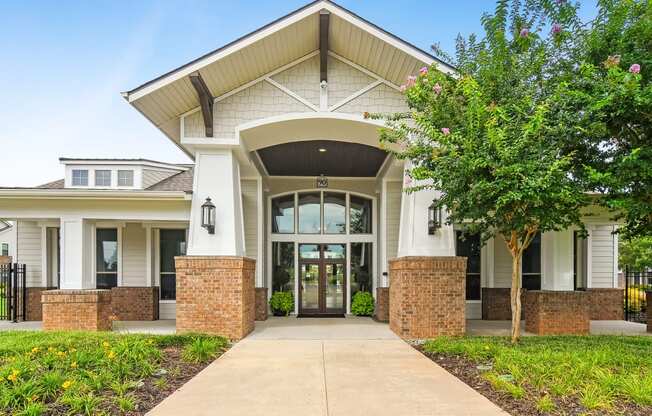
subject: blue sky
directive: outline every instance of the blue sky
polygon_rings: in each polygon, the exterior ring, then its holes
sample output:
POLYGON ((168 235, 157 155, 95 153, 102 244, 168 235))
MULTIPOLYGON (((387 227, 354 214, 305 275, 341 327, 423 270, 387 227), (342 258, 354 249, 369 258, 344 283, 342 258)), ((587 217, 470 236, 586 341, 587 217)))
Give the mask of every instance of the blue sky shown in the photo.
MULTIPOLYGON (((305 4, 308 0, 258 1, 76 1, 7 1, 0 3, 0 186, 34 186, 64 176, 57 157, 141 157, 170 162, 189 162, 185 155, 123 99, 120 94, 251 31, 305 4)), ((494 2, 488 0, 426 1, 340 0, 340 4, 389 31, 426 50, 436 41, 452 53, 456 34, 479 33, 481 13, 493 10, 494 2)), ((582 13, 586 18, 595 14, 594 1, 586 1, 582 13)))

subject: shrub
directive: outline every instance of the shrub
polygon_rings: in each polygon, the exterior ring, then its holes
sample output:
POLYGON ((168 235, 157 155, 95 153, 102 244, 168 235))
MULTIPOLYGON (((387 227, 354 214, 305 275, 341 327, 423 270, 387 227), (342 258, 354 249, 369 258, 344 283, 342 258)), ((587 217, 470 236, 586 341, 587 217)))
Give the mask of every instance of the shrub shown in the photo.
POLYGON ((274 311, 275 315, 281 314, 287 316, 294 308, 294 300, 292 292, 282 292, 274 292, 271 297, 270 302, 271 309, 274 311))
POLYGON ((354 294, 351 306, 351 311, 354 315, 359 316, 371 316, 374 311, 374 300, 372 294, 368 292, 361 291, 354 294))
POLYGON ((190 362, 199 363, 205 362, 216 357, 221 352, 225 346, 219 339, 213 338, 202 338, 198 337, 185 347, 182 354, 182 358, 186 361, 190 362))

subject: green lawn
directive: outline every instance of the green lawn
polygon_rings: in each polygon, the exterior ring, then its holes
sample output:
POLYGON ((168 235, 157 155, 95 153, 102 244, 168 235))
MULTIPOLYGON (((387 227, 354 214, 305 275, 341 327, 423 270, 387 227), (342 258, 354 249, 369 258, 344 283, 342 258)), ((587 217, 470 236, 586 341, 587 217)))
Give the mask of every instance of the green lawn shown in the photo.
POLYGON ((425 353, 447 356, 462 356, 470 360, 475 365, 488 365, 479 369, 494 389, 505 393, 515 400, 524 400, 536 403, 537 410, 542 413, 564 413, 563 409, 555 409, 562 401, 578 403, 588 411, 608 412, 633 406, 652 413, 652 337, 631 337, 599 336, 567 337, 524 337, 517 346, 512 346, 507 339, 495 337, 442 338, 428 341, 423 347, 425 353))
POLYGON ((187 377, 204 363, 220 355, 229 346, 226 338, 203 336, 168 336, 122 335, 108 332, 102 333, 58 332, 0 332, 0 415, 81 414, 114 414, 127 413, 137 409, 144 390, 165 390, 167 383, 180 374, 187 377))

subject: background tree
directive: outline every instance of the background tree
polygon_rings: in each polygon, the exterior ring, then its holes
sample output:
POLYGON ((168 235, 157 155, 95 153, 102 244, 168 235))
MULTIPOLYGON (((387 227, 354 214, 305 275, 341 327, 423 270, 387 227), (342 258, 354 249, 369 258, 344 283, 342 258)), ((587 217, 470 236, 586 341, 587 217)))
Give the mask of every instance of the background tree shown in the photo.
POLYGON ((418 183, 410 191, 431 188, 441 191, 439 204, 448 210, 447 224, 465 223, 467 233, 480 233, 482 242, 496 236, 504 241, 512 257, 511 305, 512 309, 512 341, 516 342, 520 335, 521 256, 538 232, 562 230, 574 225, 584 230, 579 210, 589 202, 580 181, 570 173, 575 162, 574 153, 561 154, 550 109, 550 99, 564 73, 565 62, 558 52, 559 46, 569 34, 550 20, 550 7, 569 8, 565 13, 574 17, 574 8, 562 2, 554 6, 549 2, 500 0, 493 15, 483 15, 482 22, 486 35, 481 41, 472 36, 467 40, 458 37, 456 64, 459 72, 454 76, 445 75, 433 68, 422 68, 417 76, 409 77, 403 88, 411 111, 407 114, 373 115, 368 117, 385 119, 389 126, 381 132, 381 141, 398 157, 410 161, 409 175, 418 183))
POLYGON ((602 204, 616 212, 616 218, 624 223, 620 231, 625 239, 652 234, 652 3, 646 0, 599 0, 597 18, 576 32, 565 49, 573 65, 569 66, 565 80, 559 85, 555 99, 551 101, 551 112, 557 120, 557 136, 564 144, 564 153, 574 153, 579 160, 574 169, 574 174, 585 181, 587 188, 598 193, 602 204))
POLYGON ((619 251, 619 264, 623 269, 626 265, 636 271, 643 271, 647 269, 652 269, 652 237, 647 236, 645 237, 640 237, 627 241, 620 242, 619 251))

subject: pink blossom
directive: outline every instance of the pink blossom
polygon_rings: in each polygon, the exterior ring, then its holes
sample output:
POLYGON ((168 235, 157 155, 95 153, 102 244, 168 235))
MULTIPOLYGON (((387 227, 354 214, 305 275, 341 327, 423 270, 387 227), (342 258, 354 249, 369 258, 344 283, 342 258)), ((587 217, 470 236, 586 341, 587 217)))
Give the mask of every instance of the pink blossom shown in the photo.
POLYGON ((524 38, 528 36, 529 34, 529 29, 527 28, 522 28, 519 34, 520 37, 524 38))
POLYGON ((402 85, 401 85, 399 89, 400 89, 400 92, 405 92, 407 88, 408 87, 404 84, 402 85))
POLYGON ((404 185, 406 186, 410 186, 412 183, 412 178, 408 176, 407 175, 404 179, 404 185))
POLYGON ((441 93, 442 89, 441 85, 438 83, 437 83, 433 86, 433 90, 436 95, 439 95, 441 93))
POLYGON ((414 85, 416 81, 416 77, 414 76, 408 76, 407 79, 406 85, 408 88, 413 86, 414 85))
POLYGON ((631 73, 636 74, 640 73, 640 70, 641 68, 639 64, 635 63, 630 66, 629 71, 631 73))
POLYGON ((552 33, 556 35, 557 34, 561 33, 562 29, 561 25, 558 23, 554 23, 552 26, 552 33))
POLYGON ((427 74, 428 72, 428 68, 424 66, 425 67, 420 68, 419 73, 423 76, 427 74))
POLYGON ((450 133, 450 129, 445 127, 441 129, 441 132, 445 135, 449 135, 450 133))

